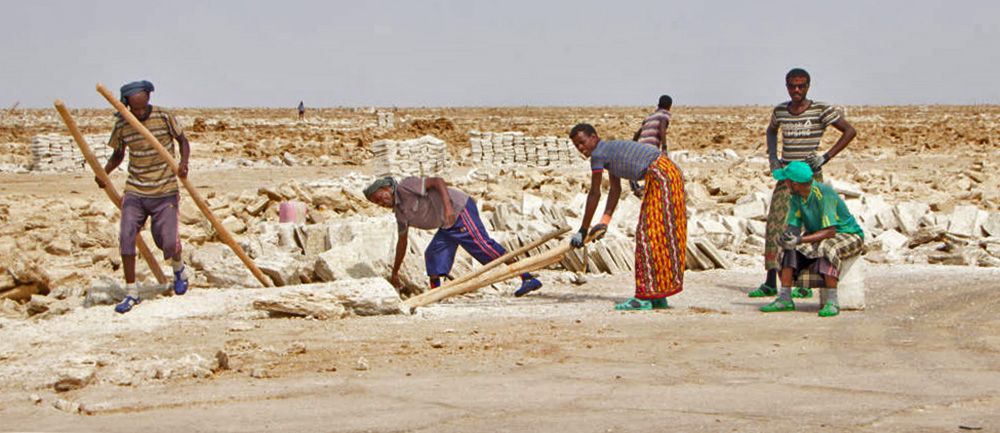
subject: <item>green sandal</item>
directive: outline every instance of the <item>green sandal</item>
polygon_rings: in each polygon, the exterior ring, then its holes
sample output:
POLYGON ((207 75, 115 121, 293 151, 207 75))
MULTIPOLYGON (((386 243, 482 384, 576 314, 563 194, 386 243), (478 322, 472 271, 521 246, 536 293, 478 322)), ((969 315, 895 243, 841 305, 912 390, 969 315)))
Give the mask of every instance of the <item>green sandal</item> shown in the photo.
POLYGON ((822 309, 819 310, 818 315, 821 317, 831 317, 839 315, 839 306, 835 303, 831 302, 827 302, 822 309))
POLYGON ((780 299, 776 299, 776 300, 764 306, 760 307, 760 311, 767 313, 774 312, 795 311, 795 306, 792 301, 784 301, 780 299))
POLYGON ((666 309, 670 308, 668 304, 668 302, 666 298, 657 298, 659 299, 654 299, 650 300, 652 307, 652 309, 666 309))
POLYGON ((777 295, 777 289, 769 286, 766 284, 761 284, 758 288, 748 293, 748 297, 754 298, 761 297, 772 297, 777 295))
POLYGON ((649 301, 636 298, 632 298, 626 301, 615 305, 615 310, 625 311, 644 310, 652 310, 652 303, 649 301))
POLYGON ((791 298, 810 298, 814 295, 812 289, 808 288, 797 287, 793 287, 791 291, 791 298))

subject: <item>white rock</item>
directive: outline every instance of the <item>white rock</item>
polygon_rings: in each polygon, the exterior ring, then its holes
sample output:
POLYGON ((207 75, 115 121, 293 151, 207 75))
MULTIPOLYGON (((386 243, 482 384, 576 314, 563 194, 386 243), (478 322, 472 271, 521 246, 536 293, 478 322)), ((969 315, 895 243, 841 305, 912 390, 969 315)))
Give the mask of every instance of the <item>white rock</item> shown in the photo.
POLYGON ((58 392, 64 392, 79 389, 88 385, 94 378, 96 371, 96 364, 82 364, 78 363, 73 365, 62 368, 59 374, 59 379, 53 384, 53 388, 58 392))
POLYGON ((305 225, 297 227, 295 232, 297 243, 306 256, 315 256, 327 250, 331 247, 328 237, 328 226, 315 224, 305 225))
POLYGON ((359 357, 359 358, 355 364, 354 369, 360 371, 364 371, 369 370, 370 366, 368 360, 364 357, 359 357))
POLYGON ((205 276, 211 286, 228 288, 233 287, 260 287, 260 283, 232 251, 228 246, 216 243, 207 243, 195 249, 191 256, 191 264, 199 273, 205 276))
POLYGON ((859 185, 844 181, 833 179, 829 179, 827 182, 834 190, 848 198, 856 198, 864 195, 864 191, 859 185))
POLYGON ((521 214, 527 216, 533 216, 538 215, 545 201, 540 197, 527 193, 523 193, 522 199, 521 214))
POLYGON ((989 236, 1000 237, 1000 212, 990 212, 986 220, 982 226, 983 231, 989 236))
POLYGON ((254 307, 263 310, 303 316, 311 316, 322 319, 341 317, 345 314, 353 314, 361 316, 395 314, 405 314, 407 311, 395 289, 383 278, 368 278, 292 286, 283 288, 254 301, 254 307))
POLYGON ((973 236, 978 236, 982 235, 985 231, 983 227, 988 220, 990 216, 990 212, 983 210, 978 210, 977 217, 975 225, 976 229, 973 236))
POLYGON ((766 221, 748 220, 748 226, 749 232, 753 235, 760 237, 764 237, 766 234, 766 221))
MULTIPOLYGON (((867 271, 867 262, 862 256, 858 255, 842 261, 840 273, 841 276, 838 282, 838 301, 841 309, 848 310, 861 310, 865 308, 866 304, 866 294, 865 275, 867 271)), ((825 289, 820 289, 820 306, 825 303, 827 293, 825 289)))
POLYGON ((923 217, 928 213, 930 209, 928 203, 915 202, 911 201, 897 204, 894 210, 895 217, 897 218, 898 224, 902 232, 909 235, 915 233, 919 228, 923 217))
POLYGON ((887 253, 896 253, 908 243, 908 238, 895 230, 887 230, 876 237, 876 241, 880 242, 883 250, 887 253))
POLYGON ((979 210, 974 206, 966 205, 964 206, 956 206, 951 216, 948 228, 948 232, 956 236, 971 237, 977 236, 979 232, 976 222, 978 217, 979 210))
POLYGON ((381 267, 377 268, 373 266, 371 262, 354 250, 350 248, 335 248, 319 254, 316 260, 315 269, 316 275, 323 281, 334 281, 348 279, 371 278, 380 276, 380 271, 381 267))
POLYGON ((745 219, 759 220, 763 220, 766 216, 767 209, 763 203, 755 198, 755 199, 734 205, 732 209, 733 216, 745 219))
POLYGON ((61 411, 74 414, 80 412, 80 405, 78 402, 74 402, 63 399, 58 399, 53 402, 53 407, 61 411))
POLYGON ((245 223, 239 218, 235 216, 231 215, 224 219, 221 223, 224 228, 231 233, 239 234, 245 232, 247 227, 245 223))
POLYGON ((301 283, 299 276, 301 265, 298 259, 300 255, 294 254, 281 250, 265 250, 262 254, 256 261, 258 268, 265 274, 271 278, 275 285, 282 286, 301 283))

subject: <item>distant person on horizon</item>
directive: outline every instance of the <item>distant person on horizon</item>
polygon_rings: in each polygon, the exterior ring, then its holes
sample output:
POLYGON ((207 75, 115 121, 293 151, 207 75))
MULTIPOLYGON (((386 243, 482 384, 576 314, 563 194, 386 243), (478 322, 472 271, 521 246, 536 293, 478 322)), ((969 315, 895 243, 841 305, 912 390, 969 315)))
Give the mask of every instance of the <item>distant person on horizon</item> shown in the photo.
POLYGON ((303 101, 300 101, 297 108, 298 110, 299 121, 304 119, 305 110, 305 106, 303 101))
MULTIPOLYGON (((816 180, 823 182, 822 167, 845 148, 856 136, 856 131, 845 119, 840 109, 828 103, 810 100, 807 96, 811 80, 809 73, 803 69, 793 68, 785 75, 785 83, 790 100, 776 105, 772 110, 770 121, 766 131, 767 147, 771 174, 785 167, 792 161, 803 161, 810 166, 816 180), (829 125, 841 132, 841 136, 829 150, 822 154, 817 153, 824 133, 829 125), (777 144, 777 132, 782 132, 782 147, 779 159, 777 144)), ((784 231, 790 202, 790 187, 785 180, 777 180, 772 196, 768 212, 765 239, 764 264, 766 272, 766 281, 750 293, 748 297, 767 297, 777 295, 777 274, 781 266, 781 250, 779 239, 784 231)), ((812 290, 805 288, 796 288, 792 293, 792 297, 807 298, 812 296, 812 290)))
MULTIPOLYGON (((174 275, 173 290, 176 295, 183 295, 188 290, 188 275, 182 259, 179 232, 179 190, 175 175, 169 166, 152 146, 120 115, 116 114, 116 121, 108 143, 114 150, 103 169, 109 174, 122 163, 127 149, 129 158, 128 165, 128 176, 121 206, 119 245, 126 285, 126 297, 114 308, 117 313, 125 313, 141 302, 135 280, 136 240, 148 217, 152 217, 151 232, 156 246, 163 251, 164 258, 170 261, 174 275)), ((180 157, 177 176, 185 179, 187 175, 190 150, 190 145, 173 115, 148 103, 154 87, 152 83, 144 80, 129 83, 121 87, 121 101, 128 106, 131 112, 156 138, 170 154, 175 155, 174 141, 179 145, 180 157)), ((98 185, 103 189, 105 184, 98 178, 94 178, 98 185)))
MULTIPOLYGON (((658 101, 658 105, 656 110, 645 118, 642 124, 634 135, 632 140, 638 142, 652 145, 658 148, 663 152, 667 152, 665 136, 669 127, 671 118, 670 110, 672 106, 672 98, 668 95, 661 95, 658 101)), ((643 195, 643 186, 636 180, 629 180, 630 186, 634 195, 641 199, 643 195)))

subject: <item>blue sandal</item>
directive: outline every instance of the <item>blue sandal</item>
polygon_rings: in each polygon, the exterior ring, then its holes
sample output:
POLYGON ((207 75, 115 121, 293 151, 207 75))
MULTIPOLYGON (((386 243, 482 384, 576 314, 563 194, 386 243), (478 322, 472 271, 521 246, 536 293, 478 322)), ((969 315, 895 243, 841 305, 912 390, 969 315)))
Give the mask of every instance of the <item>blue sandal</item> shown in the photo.
POLYGON ((181 278, 185 268, 181 268, 181 270, 174 272, 174 278, 173 287, 175 295, 184 295, 188 289, 188 281, 185 277, 184 279, 181 278))
POLYGON ((529 293, 541 288, 543 284, 535 278, 531 278, 522 281, 520 288, 514 292, 514 297, 521 297, 529 293))
POLYGON ((123 301, 115 306, 115 311, 121 314, 129 312, 133 307, 141 302, 141 298, 129 296, 128 294, 123 301))

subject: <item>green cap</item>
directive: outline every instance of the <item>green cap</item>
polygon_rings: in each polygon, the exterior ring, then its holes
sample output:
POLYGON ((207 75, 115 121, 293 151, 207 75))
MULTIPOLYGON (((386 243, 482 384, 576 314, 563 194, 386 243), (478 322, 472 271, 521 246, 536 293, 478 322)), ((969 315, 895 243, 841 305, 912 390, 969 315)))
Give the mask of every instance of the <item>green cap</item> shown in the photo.
POLYGON ((783 168, 772 172, 773 177, 778 181, 782 181, 787 179, 799 183, 805 183, 810 181, 813 176, 813 170, 807 163, 800 161, 793 161, 783 168))

